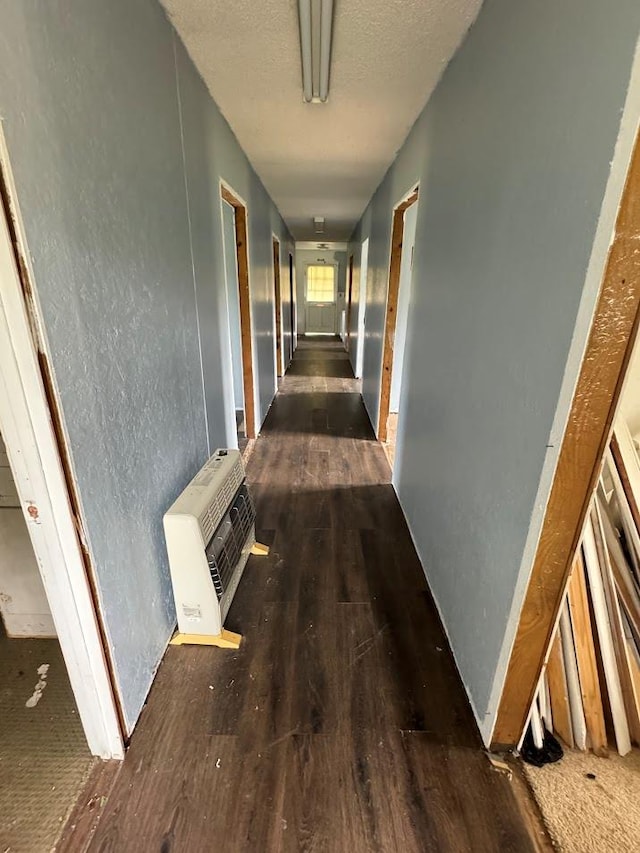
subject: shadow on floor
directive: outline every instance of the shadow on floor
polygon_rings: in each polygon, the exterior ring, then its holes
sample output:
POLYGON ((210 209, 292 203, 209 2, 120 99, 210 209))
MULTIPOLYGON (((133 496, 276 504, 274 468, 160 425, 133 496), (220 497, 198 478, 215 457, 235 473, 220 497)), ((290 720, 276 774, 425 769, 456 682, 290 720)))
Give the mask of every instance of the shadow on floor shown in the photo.
POLYGON ((329 437, 343 437, 371 441, 376 439, 360 394, 352 391, 330 391, 318 389, 305 391, 297 390, 293 393, 280 392, 278 399, 279 405, 270 409, 261 431, 262 437, 272 433, 285 434, 316 435, 320 438, 329 437))

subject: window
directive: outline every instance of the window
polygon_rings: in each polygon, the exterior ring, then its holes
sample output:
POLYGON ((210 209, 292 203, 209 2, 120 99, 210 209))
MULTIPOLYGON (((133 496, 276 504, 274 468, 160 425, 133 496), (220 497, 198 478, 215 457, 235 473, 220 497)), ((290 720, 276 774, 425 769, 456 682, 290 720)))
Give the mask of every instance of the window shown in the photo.
POLYGON ((307 267, 307 302, 319 302, 330 303, 335 301, 335 289, 334 285, 335 267, 328 265, 324 266, 316 265, 311 265, 307 267))

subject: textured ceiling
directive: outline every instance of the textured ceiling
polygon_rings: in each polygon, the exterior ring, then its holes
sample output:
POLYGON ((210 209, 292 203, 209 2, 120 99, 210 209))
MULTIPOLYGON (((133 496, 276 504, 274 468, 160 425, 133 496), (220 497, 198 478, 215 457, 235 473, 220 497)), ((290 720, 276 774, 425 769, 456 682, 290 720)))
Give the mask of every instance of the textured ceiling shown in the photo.
POLYGON ((327 228, 321 239, 346 240, 477 13, 482 0, 336 0, 329 101, 325 104, 305 104, 302 100, 297 0, 161 0, 215 100, 287 222, 296 240, 314 240, 312 216, 325 216, 327 228))

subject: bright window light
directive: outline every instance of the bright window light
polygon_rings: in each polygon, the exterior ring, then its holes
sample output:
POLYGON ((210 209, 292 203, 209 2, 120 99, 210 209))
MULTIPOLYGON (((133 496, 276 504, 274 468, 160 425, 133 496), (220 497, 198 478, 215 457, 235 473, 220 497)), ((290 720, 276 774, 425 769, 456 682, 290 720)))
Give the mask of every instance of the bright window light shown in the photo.
POLYGON ((328 266, 312 265, 307 267, 307 302, 319 302, 330 303, 335 301, 335 270, 333 266, 328 266))

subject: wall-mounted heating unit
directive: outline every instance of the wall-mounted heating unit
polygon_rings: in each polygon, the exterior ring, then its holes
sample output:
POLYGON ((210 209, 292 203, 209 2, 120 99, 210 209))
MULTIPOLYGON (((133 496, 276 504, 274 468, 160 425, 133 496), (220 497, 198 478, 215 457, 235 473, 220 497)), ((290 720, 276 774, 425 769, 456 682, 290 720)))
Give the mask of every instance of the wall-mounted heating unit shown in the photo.
POLYGON ((267 554, 269 549, 255 543, 255 509, 245 481, 245 475, 240 451, 218 449, 164 515, 164 526, 178 622, 178 631, 171 642, 175 644, 189 643, 237 648, 242 637, 223 629, 223 624, 250 553, 267 554))

